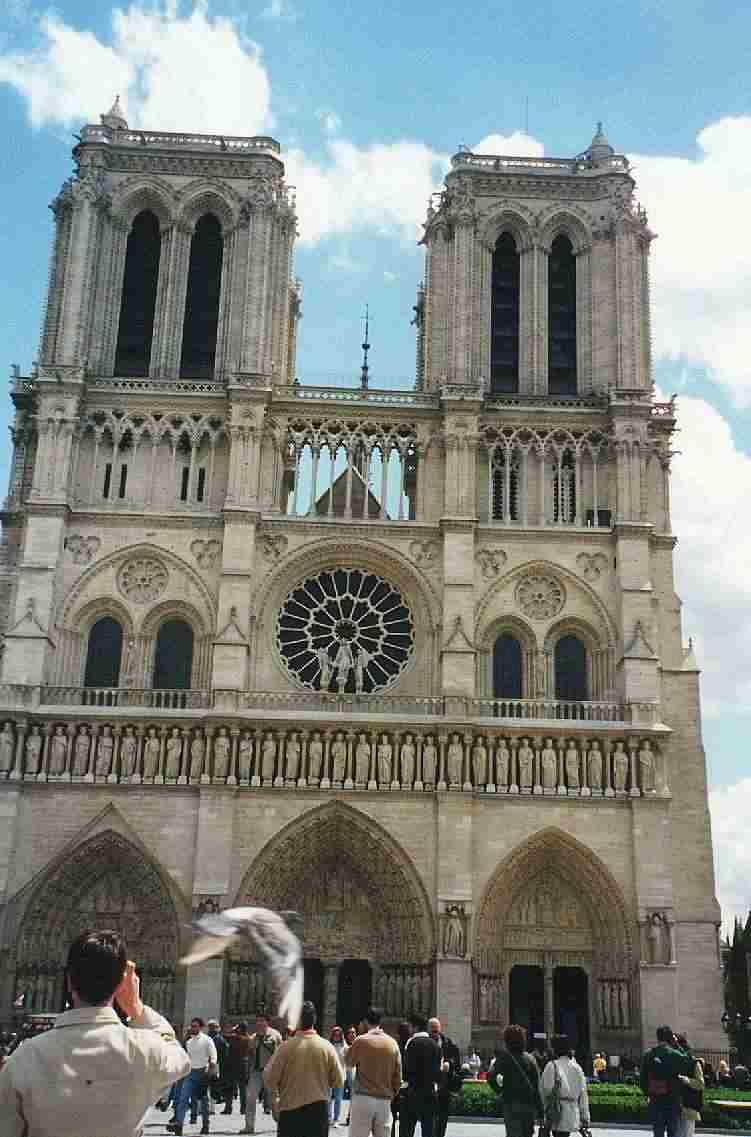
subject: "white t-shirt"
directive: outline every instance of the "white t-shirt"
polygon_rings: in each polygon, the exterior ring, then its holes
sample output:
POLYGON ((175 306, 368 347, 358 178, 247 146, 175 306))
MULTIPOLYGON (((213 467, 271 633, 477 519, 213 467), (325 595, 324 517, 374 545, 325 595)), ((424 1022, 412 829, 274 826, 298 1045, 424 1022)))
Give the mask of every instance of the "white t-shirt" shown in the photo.
POLYGON ((186 1047, 190 1060, 192 1069, 205 1069, 209 1064, 217 1064, 217 1054, 216 1047, 213 1041, 207 1034, 201 1032, 195 1036, 191 1035, 187 1041, 186 1047))

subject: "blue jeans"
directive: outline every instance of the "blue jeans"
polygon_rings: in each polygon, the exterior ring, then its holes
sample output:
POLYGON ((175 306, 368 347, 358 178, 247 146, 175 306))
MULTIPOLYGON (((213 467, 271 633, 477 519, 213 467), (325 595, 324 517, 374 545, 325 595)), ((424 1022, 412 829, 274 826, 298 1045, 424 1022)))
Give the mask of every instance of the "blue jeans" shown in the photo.
POLYGON ((204 1128, 208 1128, 209 1120, 209 1099, 207 1090, 204 1085, 204 1070, 192 1070, 183 1080, 180 1096, 177 1102, 175 1112, 175 1123, 179 1125, 183 1124, 189 1102, 192 1102, 192 1113, 197 1103, 200 1104, 201 1114, 204 1128))
POLYGON ((344 1091, 344 1087, 340 1087, 332 1090, 331 1097, 331 1107, 329 1113, 329 1118, 335 1122, 339 1120, 344 1091))
POLYGON ((677 1137, 680 1123, 681 1109, 679 1100, 670 1094, 657 1098, 651 1098, 649 1105, 649 1117, 652 1127, 654 1137, 677 1137))

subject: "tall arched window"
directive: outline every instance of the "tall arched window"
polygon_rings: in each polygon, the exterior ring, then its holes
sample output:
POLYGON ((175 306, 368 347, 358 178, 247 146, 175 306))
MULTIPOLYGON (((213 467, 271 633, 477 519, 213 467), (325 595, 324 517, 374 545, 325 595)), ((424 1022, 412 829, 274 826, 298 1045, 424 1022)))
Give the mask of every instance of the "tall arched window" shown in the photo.
POLYGON ((519 641, 509 633, 503 633, 496 639, 493 650, 493 694, 495 698, 505 698, 514 699, 522 697, 522 651, 519 641))
POLYGON ((205 214, 196 225, 191 244, 182 345, 180 375, 187 378, 213 378, 215 363, 223 255, 223 237, 220 223, 213 214, 205 214))
POLYGON ((89 633, 84 678, 84 687, 118 687, 122 652, 123 634, 121 625, 112 617, 106 616, 99 619, 92 627, 89 633))
POLYGON ((152 343, 161 245, 159 221, 153 212, 144 209, 134 219, 127 242, 123 285, 115 360, 115 373, 121 376, 148 376, 152 343))
POLYGON ((520 509, 519 476, 519 463, 516 454, 506 451, 495 452, 492 458, 492 518, 496 520, 511 521, 519 521, 520 509))
POLYGON ((507 232, 501 235, 496 242, 492 263, 491 334, 491 387, 493 391, 515 393, 519 387, 519 321, 520 299, 520 259, 513 236, 507 232))
POLYGON ((179 619, 173 619, 161 624, 157 637, 153 681, 153 689, 184 690, 190 689, 193 663, 194 633, 189 624, 179 619))
POLYGON ((576 260, 571 242, 567 236, 560 234, 554 239, 548 261, 548 390, 550 394, 573 395, 577 394, 576 295, 576 260))
POLYGON ((588 698, 587 687, 587 663, 585 646, 579 638, 571 633, 561 637, 556 643, 554 655, 555 677, 555 697, 559 700, 583 701, 588 698))

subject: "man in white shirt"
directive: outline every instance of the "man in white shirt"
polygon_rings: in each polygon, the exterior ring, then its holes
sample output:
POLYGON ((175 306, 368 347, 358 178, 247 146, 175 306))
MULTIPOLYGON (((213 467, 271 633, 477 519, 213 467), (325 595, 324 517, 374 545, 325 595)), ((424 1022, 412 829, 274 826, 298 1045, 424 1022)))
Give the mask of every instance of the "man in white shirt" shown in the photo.
POLYGON ((209 1106, 208 1081, 217 1071, 217 1051, 214 1042, 204 1031, 204 1019, 195 1016, 190 1023, 190 1035, 186 1043, 186 1048, 190 1062, 190 1070, 182 1085, 179 1098, 176 1105, 174 1121, 167 1126, 168 1131, 178 1135, 182 1135, 184 1118, 189 1102, 195 1103, 200 1102, 202 1121, 201 1135, 209 1135, 209 1106))
POLYGON ((0 1069, 0 1137, 102 1137, 137 1137, 147 1111, 169 1086, 188 1072, 189 1060, 166 1019, 142 1003, 135 963, 128 961, 124 943, 116 931, 84 932, 72 945, 67 958, 66 979, 73 1009, 57 1016, 54 1028, 24 1042, 0 1069), (129 1018, 128 1027, 122 1024, 113 1003, 129 1018))

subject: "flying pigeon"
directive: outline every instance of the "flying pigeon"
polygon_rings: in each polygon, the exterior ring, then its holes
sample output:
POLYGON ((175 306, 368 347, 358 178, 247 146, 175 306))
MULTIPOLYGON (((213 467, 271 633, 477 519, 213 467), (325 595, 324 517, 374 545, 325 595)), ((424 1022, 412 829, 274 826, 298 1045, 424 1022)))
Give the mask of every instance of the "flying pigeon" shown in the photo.
POLYGON ((261 951, 264 965, 281 992, 279 1015, 285 1017, 290 1029, 297 1029, 303 998, 302 950, 300 941, 288 925, 300 917, 289 911, 281 914, 260 907, 237 907, 206 915, 194 921, 191 926, 199 935, 192 948, 179 962, 186 967, 213 957, 245 938, 261 951))

